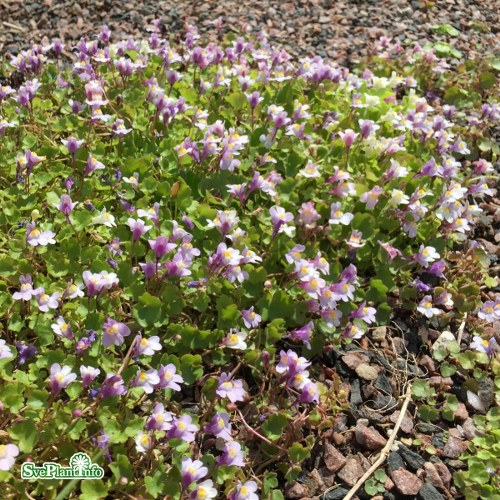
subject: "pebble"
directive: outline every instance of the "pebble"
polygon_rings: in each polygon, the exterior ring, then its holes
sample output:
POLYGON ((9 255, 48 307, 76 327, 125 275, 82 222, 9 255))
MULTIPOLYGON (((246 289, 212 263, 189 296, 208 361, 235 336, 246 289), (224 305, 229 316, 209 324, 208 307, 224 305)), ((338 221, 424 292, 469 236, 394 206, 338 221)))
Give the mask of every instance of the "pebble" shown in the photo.
POLYGON ((334 473, 336 472, 346 464, 347 459, 332 444, 326 442, 324 450, 324 457, 323 457, 326 468, 330 471, 334 473))
POLYGON ((391 474, 391 478, 394 482, 395 486, 398 491, 404 495, 413 496, 417 495, 423 483, 418 477, 410 472, 403 469, 398 469, 391 474))
POLYGON ((355 429, 355 433, 356 439, 359 444, 366 449, 371 450, 376 450, 384 447, 387 441, 378 431, 370 427, 368 427, 358 422, 358 423, 355 429))
POLYGON ((357 481, 364 473, 364 470, 355 458, 348 458, 347 462, 343 468, 337 473, 338 478, 347 484, 352 487, 357 481))
POLYGON ((435 486, 427 482, 423 484, 418 493, 418 499, 423 500, 443 500, 445 497, 439 493, 435 486))
POLYGON ((467 448, 467 442, 452 436, 450 436, 444 447, 443 452, 443 456, 451 458, 458 458, 467 448))
POLYGON ((408 467, 415 471, 422 468, 424 466, 425 462, 424 458, 418 453, 414 452, 404 445, 400 444, 398 448, 398 452, 406 463, 408 467))

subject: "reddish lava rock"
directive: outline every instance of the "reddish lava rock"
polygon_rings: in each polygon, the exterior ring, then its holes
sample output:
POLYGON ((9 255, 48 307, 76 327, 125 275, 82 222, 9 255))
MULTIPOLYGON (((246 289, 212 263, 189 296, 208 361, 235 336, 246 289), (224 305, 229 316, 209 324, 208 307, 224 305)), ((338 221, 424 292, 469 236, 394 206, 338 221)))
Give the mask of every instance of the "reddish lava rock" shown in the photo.
POLYGON ((415 475, 410 472, 400 468, 393 472, 391 476, 397 490, 404 495, 411 496, 416 496, 424 483, 415 475))
POLYGON ((352 458, 349 458, 345 466, 337 474, 338 478, 350 486, 353 486, 357 481, 364 473, 363 469, 356 459, 352 458))
POLYGON ((372 428, 364 425, 359 422, 356 427, 355 432, 356 439, 359 444, 365 448, 369 450, 376 450, 384 447, 387 441, 379 432, 372 428))
POLYGON ((327 469, 332 472, 336 472, 340 469, 346 464, 347 460, 332 444, 326 442, 325 446, 324 461, 327 469))

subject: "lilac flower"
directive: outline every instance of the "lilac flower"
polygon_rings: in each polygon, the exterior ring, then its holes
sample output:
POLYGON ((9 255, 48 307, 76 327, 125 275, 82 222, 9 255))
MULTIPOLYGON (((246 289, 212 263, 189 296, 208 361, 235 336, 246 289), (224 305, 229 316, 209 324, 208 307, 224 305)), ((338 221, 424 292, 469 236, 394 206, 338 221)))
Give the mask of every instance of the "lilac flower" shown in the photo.
POLYGON ((137 241, 143 235, 153 227, 151 226, 146 226, 144 222, 140 219, 136 220, 129 218, 127 222, 132 232, 132 237, 134 241, 137 241))
POLYGON ((27 231, 26 235, 27 243, 32 246, 46 246, 49 244, 55 244, 56 242, 54 238, 55 234, 54 232, 46 230, 47 231, 41 231, 36 228, 35 224, 31 223, 27 225, 27 231))
POLYGON ((355 318, 360 319, 369 324, 373 324, 376 320, 375 316, 376 312, 376 309, 372 307, 366 307, 366 302, 363 302, 356 311, 351 313, 351 318, 355 318))
POLYGON ((491 323, 497 319, 500 319, 500 300, 498 297, 495 302, 491 301, 487 301, 482 304, 481 308, 477 314, 479 318, 489 323, 491 323))
POLYGON ((235 329, 230 329, 229 333, 223 340, 223 345, 229 348, 234 349, 247 350, 247 344, 245 341, 248 335, 247 333, 238 331, 235 329))
POLYGON ((313 382, 309 382, 304 385, 300 396, 298 400, 302 403, 310 403, 312 402, 319 403, 319 393, 317 384, 313 382))
POLYGON ((232 228, 236 226, 240 219, 237 216, 236 210, 229 210, 225 211, 218 211, 216 216, 214 220, 207 219, 206 229, 216 228, 218 232, 224 235, 228 234, 232 228))
POLYGON ((276 372, 280 374, 285 374, 291 377, 298 373, 303 372, 311 363, 304 358, 298 356, 295 352, 291 350, 286 351, 280 350, 280 360, 276 368, 276 372))
POLYGON ((84 173, 85 176, 89 175, 92 172, 96 170, 101 170, 105 169, 105 168, 104 164, 99 161, 90 153, 89 153, 84 173))
POLYGON ((88 387, 95 378, 100 374, 100 370, 91 366, 86 366, 82 365, 81 367, 80 365, 80 373, 82 380, 83 387, 88 387))
POLYGON ((158 336, 154 336, 147 338, 141 336, 143 335, 139 334, 136 336, 135 349, 134 347, 133 357, 137 357, 141 355, 151 356, 155 354, 156 351, 161 351, 162 347, 158 336))
POLYGON ((19 454, 19 448, 14 444, 9 444, 5 445, 1 444, 0 447, 0 470, 6 471, 10 470, 13 466, 15 462, 16 458, 19 454))
POLYGON ((59 204, 55 203, 54 206, 56 207, 68 218, 70 214, 74 208, 78 203, 79 202, 72 202, 72 201, 69 195, 65 194, 63 194, 60 198, 60 202, 59 204))
POLYGON ((391 262, 398 256, 402 255, 401 251, 394 247, 388 243, 385 243, 379 240, 378 239, 378 243, 387 253, 389 258, 389 262, 391 262))
POLYGON ((211 500, 217 497, 218 492, 213 486, 213 480, 205 480, 198 485, 194 491, 190 494, 189 499, 192 500, 211 500))
POLYGON ((181 375, 176 374, 176 368, 174 364, 169 364, 165 366, 161 365, 158 371, 159 380, 157 384, 156 388, 166 389, 170 389, 176 391, 180 391, 181 387, 177 384, 185 383, 181 375))
POLYGON ((78 139, 74 137, 70 137, 66 140, 61 140, 62 144, 66 147, 70 155, 74 156, 80 147, 84 144, 85 140, 78 140, 78 139))
POLYGON ((442 314, 443 311, 437 308, 433 307, 432 298, 430 295, 426 295, 420 302, 416 310, 428 318, 442 314))
POLYGON ((154 407, 153 412, 146 424, 145 428, 148 430, 155 430, 168 431, 171 427, 171 423, 173 418, 170 412, 165 411, 164 405, 160 403, 156 403, 154 407))
POLYGON ((40 292, 36 295, 36 299, 38 304, 39 310, 43 312, 47 312, 51 309, 57 309, 59 306, 59 299, 61 295, 59 292, 56 292, 51 295, 49 295, 45 292, 43 288, 41 288, 40 292))
POLYGON ((181 466, 181 473, 182 487, 187 488, 191 483, 196 482, 205 477, 208 473, 208 469, 204 466, 202 462, 198 460, 194 460, 194 461, 190 458, 183 458, 181 466))
POLYGON ((76 374, 71 372, 71 367, 67 366, 62 366, 57 363, 53 363, 50 369, 50 373, 49 384, 53 395, 57 395, 61 390, 65 388, 77 378, 76 374))
POLYGON ((103 345, 107 347, 113 345, 113 344, 117 346, 122 345, 124 341, 124 337, 130 335, 131 331, 125 324, 108 317, 103 326, 104 331, 102 339, 103 345))
POLYGON ((100 397, 104 398, 116 396, 121 396, 127 392, 127 388, 124 384, 123 378, 119 375, 116 375, 112 373, 108 373, 101 387, 100 393, 100 397))
POLYGON ((160 380, 157 370, 151 369, 144 371, 139 368, 135 377, 132 383, 135 387, 139 387, 143 389, 145 393, 150 394, 154 391, 155 387, 159 384, 160 380))
POLYGON ((259 496, 257 494, 258 486, 255 481, 246 481, 245 483, 241 483, 239 480, 238 483, 234 491, 229 494, 228 500, 259 500, 259 496))
POLYGON ((362 247, 365 243, 361 242, 362 237, 362 233, 356 230, 353 230, 351 234, 348 241, 347 240, 347 245, 350 250, 362 247))
POLYGON ((344 143, 346 148, 349 149, 355 141, 359 134, 350 129, 347 129, 344 131, 339 132, 339 136, 340 136, 344 143))
POLYGON ((0 339, 0 359, 12 358, 14 356, 12 352, 4 339, 0 339))
POLYGON ((360 198, 360 201, 366 204, 366 208, 369 210, 373 209, 377 203, 380 196, 384 191, 380 186, 376 186, 369 191, 362 194, 360 198))
POLYGON ((198 426, 192 423, 192 418, 188 415, 182 415, 180 418, 173 417, 171 428, 168 430, 167 435, 168 438, 176 438, 180 439, 189 443, 194 441, 196 432, 198 432, 199 428, 198 426))
POLYGON ((38 294, 43 293, 43 288, 41 287, 33 289, 32 284, 32 280, 31 275, 27 274, 28 275, 21 275, 19 279, 21 285, 19 292, 14 292, 13 297, 14 300, 20 300, 29 301, 33 296, 37 296, 38 294))
POLYGON ((132 131, 132 128, 128 129, 125 127, 124 122, 122 119, 117 119, 114 123, 112 127, 112 129, 113 133, 121 139, 122 138, 126 135, 132 131))
POLYGON ((108 249, 113 256, 120 255, 124 252, 123 251, 120 247, 121 243, 119 238, 114 238, 108 246, 108 249))
POLYGON ((156 265, 153 261, 149 260, 145 263, 138 263, 141 268, 145 276, 146 280, 148 280, 152 278, 155 274, 157 269, 156 265))
POLYGON ((68 324, 63 317, 59 316, 56 320, 56 323, 52 324, 51 328, 56 335, 70 339, 74 339, 74 335, 71 329, 71 325, 68 324))
POLYGON ((204 432, 210 433, 217 437, 224 439, 226 441, 232 441, 231 430, 231 424, 229 421, 229 415, 226 413, 216 413, 212 418, 208 424, 203 428, 204 432))
POLYGON ((497 344, 496 340, 493 336, 488 340, 482 338, 478 336, 473 336, 473 342, 470 344, 470 348, 476 350, 477 352, 481 352, 486 354, 490 357, 492 357, 495 351, 497 344))
POLYGON ((299 341, 304 343, 308 349, 311 349, 310 339, 314 328, 314 323, 311 321, 305 325, 299 328, 293 330, 284 337, 294 340, 299 341))
POLYGON ((231 375, 227 373, 222 373, 219 378, 216 393, 218 395, 222 398, 227 398, 233 403, 240 401, 244 401, 246 397, 246 392, 243 387, 243 380, 231 380, 231 375))
POLYGON ((271 220, 273 227, 273 236, 279 233, 285 232, 289 236, 291 237, 295 228, 292 226, 287 226, 289 222, 293 221, 294 217, 292 213, 286 212, 284 208, 277 206, 273 206, 270 210, 271 220))
POLYGON ((103 271, 95 274, 89 271, 84 271, 82 276, 87 290, 87 294, 90 298, 100 293, 104 290, 108 290, 114 286, 118 284, 118 279, 116 273, 108 273, 107 271, 103 271))
POLYGON ((261 322, 261 315, 257 314, 254 310, 254 306, 251 306, 250 309, 241 311, 243 321, 246 328, 257 328, 261 322))
POLYGON ((238 442, 234 441, 230 441, 225 444, 222 455, 218 457, 216 461, 220 465, 226 465, 230 466, 233 465, 241 467, 245 466, 244 458, 243 454, 241 450, 241 446, 238 442))
POLYGON ((164 236, 159 236, 154 240, 148 240, 151 248, 154 252, 157 260, 161 259, 163 256, 177 247, 177 245, 173 243, 169 243, 169 239, 164 236))

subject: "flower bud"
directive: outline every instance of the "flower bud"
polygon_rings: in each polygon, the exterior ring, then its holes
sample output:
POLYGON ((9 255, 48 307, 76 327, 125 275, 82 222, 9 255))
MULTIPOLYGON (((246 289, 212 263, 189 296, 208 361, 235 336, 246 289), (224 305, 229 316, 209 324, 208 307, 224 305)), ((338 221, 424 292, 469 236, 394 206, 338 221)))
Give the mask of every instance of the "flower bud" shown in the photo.
POLYGON ((31 214, 31 219, 34 221, 40 218, 40 213, 38 209, 34 209, 31 214))

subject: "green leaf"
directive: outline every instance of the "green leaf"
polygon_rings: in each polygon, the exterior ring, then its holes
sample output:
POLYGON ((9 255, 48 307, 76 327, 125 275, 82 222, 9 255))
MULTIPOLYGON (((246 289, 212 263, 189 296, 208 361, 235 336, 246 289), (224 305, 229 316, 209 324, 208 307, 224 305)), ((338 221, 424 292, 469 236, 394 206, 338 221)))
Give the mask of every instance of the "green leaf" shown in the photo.
POLYGON ((15 424, 8 430, 10 437, 17 441, 18 441, 18 446, 21 452, 28 453, 32 451, 34 446, 38 440, 39 436, 36 426, 33 421, 29 420, 24 420, 23 422, 15 424))
POLYGON ((267 437, 272 441, 278 440, 282 435, 283 431, 288 424, 288 418, 281 414, 274 414, 267 419, 262 426, 263 433, 267 437))
POLYGON ((291 460, 295 462, 301 462, 303 461, 310 456, 310 449, 301 445, 300 443, 293 443, 291 447, 289 448, 288 453, 291 460))
POLYGON ((80 500, 97 500, 106 497, 109 491, 102 480, 86 480, 81 482, 81 491, 80 500))

